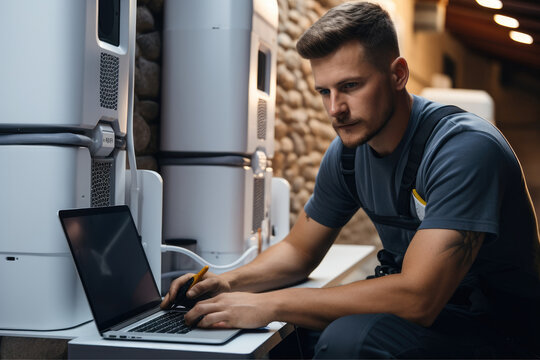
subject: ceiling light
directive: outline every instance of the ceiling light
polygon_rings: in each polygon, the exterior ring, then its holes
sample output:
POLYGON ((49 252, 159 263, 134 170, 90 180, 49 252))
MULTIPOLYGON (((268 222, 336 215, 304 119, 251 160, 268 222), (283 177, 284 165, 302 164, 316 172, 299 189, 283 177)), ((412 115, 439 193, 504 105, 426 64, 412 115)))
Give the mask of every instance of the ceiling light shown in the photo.
POLYGON ((519 21, 516 19, 511 17, 498 14, 497 14, 495 15, 494 16, 494 21, 499 25, 511 28, 515 28, 519 27, 519 21))
POLYGON ((476 0, 477 3, 482 6, 494 9, 501 9, 503 6, 502 2, 499 0, 476 0))
POLYGON ((533 42, 533 37, 528 34, 520 32, 514 31, 510 31, 510 38, 515 41, 518 42, 526 44, 532 44, 533 42))

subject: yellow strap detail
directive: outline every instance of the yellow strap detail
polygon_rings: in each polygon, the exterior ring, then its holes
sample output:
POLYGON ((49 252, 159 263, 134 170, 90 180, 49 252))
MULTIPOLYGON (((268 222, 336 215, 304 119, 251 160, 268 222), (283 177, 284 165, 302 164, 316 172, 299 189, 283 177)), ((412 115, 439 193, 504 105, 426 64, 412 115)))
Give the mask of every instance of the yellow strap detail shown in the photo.
POLYGON ((413 195, 421 204, 425 206, 426 205, 426 201, 423 199, 421 197, 416 190, 417 189, 413 189, 412 191, 413 195))

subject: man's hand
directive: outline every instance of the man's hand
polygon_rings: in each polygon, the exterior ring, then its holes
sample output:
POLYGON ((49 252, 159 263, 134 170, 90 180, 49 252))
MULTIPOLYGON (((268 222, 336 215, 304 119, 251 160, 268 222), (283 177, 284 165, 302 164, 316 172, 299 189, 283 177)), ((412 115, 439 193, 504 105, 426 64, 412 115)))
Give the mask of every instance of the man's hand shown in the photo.
POLYGON ((257 293, 233 292, 231 293, 222 293, 210 299, 198 302, 189 312, 185 314, 185 320, 187 325, 194 325, 204 328, 244 328, 251 329, 265 326, 276 318, 273 309, 269 301, 269 293, 257 293))
MULTIPOLYGON (((195 299, 203 295, 210 296, 214 296, 223 292, 230 292, 231 288, 228 282, 221 277, 211 273, 207 272, 200 281, 192 287, 186 294, 187 299, 195 299)), ((196 274, 190 273, 182 276, 174 280, 171 284, 168 292, 160 305, 163 310, 169 308, 176 298, 179 289, 196 274)))

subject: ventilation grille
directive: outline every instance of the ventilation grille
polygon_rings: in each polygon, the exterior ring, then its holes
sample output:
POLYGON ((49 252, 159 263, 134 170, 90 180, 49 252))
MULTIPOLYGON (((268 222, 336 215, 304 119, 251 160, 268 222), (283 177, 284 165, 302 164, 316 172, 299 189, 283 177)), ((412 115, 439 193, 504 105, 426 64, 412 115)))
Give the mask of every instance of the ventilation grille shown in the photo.
POLYGON ((260 99, 258 100, 257 111, 257 138, 260 139, 266 139, 267 119, 267 103, 264 99, 260 99))
POLYGON ((95 160, 95 158, 92 162, 91 187, 91 207, 95 207, 110 206, 112 202, 112 188, 113 178, 112 174, 113 168, 113 161, 105 159, 95 160))
POLYGON ((265 184, 265 178, 258 178, 254 180, 253 205, 253 232, 256 233, 261 226, 264 219, 264 206, 265 184))
POLYGON ((117 110, 118 96, 119 62, 119 58, 105 53, 101 53, 100 66, 100 106, 109 109, 117 110))

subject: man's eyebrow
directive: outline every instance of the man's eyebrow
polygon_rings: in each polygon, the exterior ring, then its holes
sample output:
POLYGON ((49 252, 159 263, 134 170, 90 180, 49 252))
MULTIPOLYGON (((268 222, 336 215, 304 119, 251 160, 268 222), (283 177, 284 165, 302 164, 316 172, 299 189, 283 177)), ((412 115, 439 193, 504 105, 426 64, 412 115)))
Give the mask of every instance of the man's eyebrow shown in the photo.
MULTIPOLYGON (((338 87, 346 83, 351 82, 358 82, 362 80, 364 78, 361 76, 356 76, 354 77, 346 78, 339 81, 334 85, 332 86, 337 87, 338 87)), ((315 84, 314 89, 317 91, 327 89, 327 87, 316 85, 315 84)))
POLYGON ((361 76, 356 76, 354 77, 346 78, 338 82, 336 85, 339 86, 349 82, 357 82, 361 81, 363 77, 361 76))

